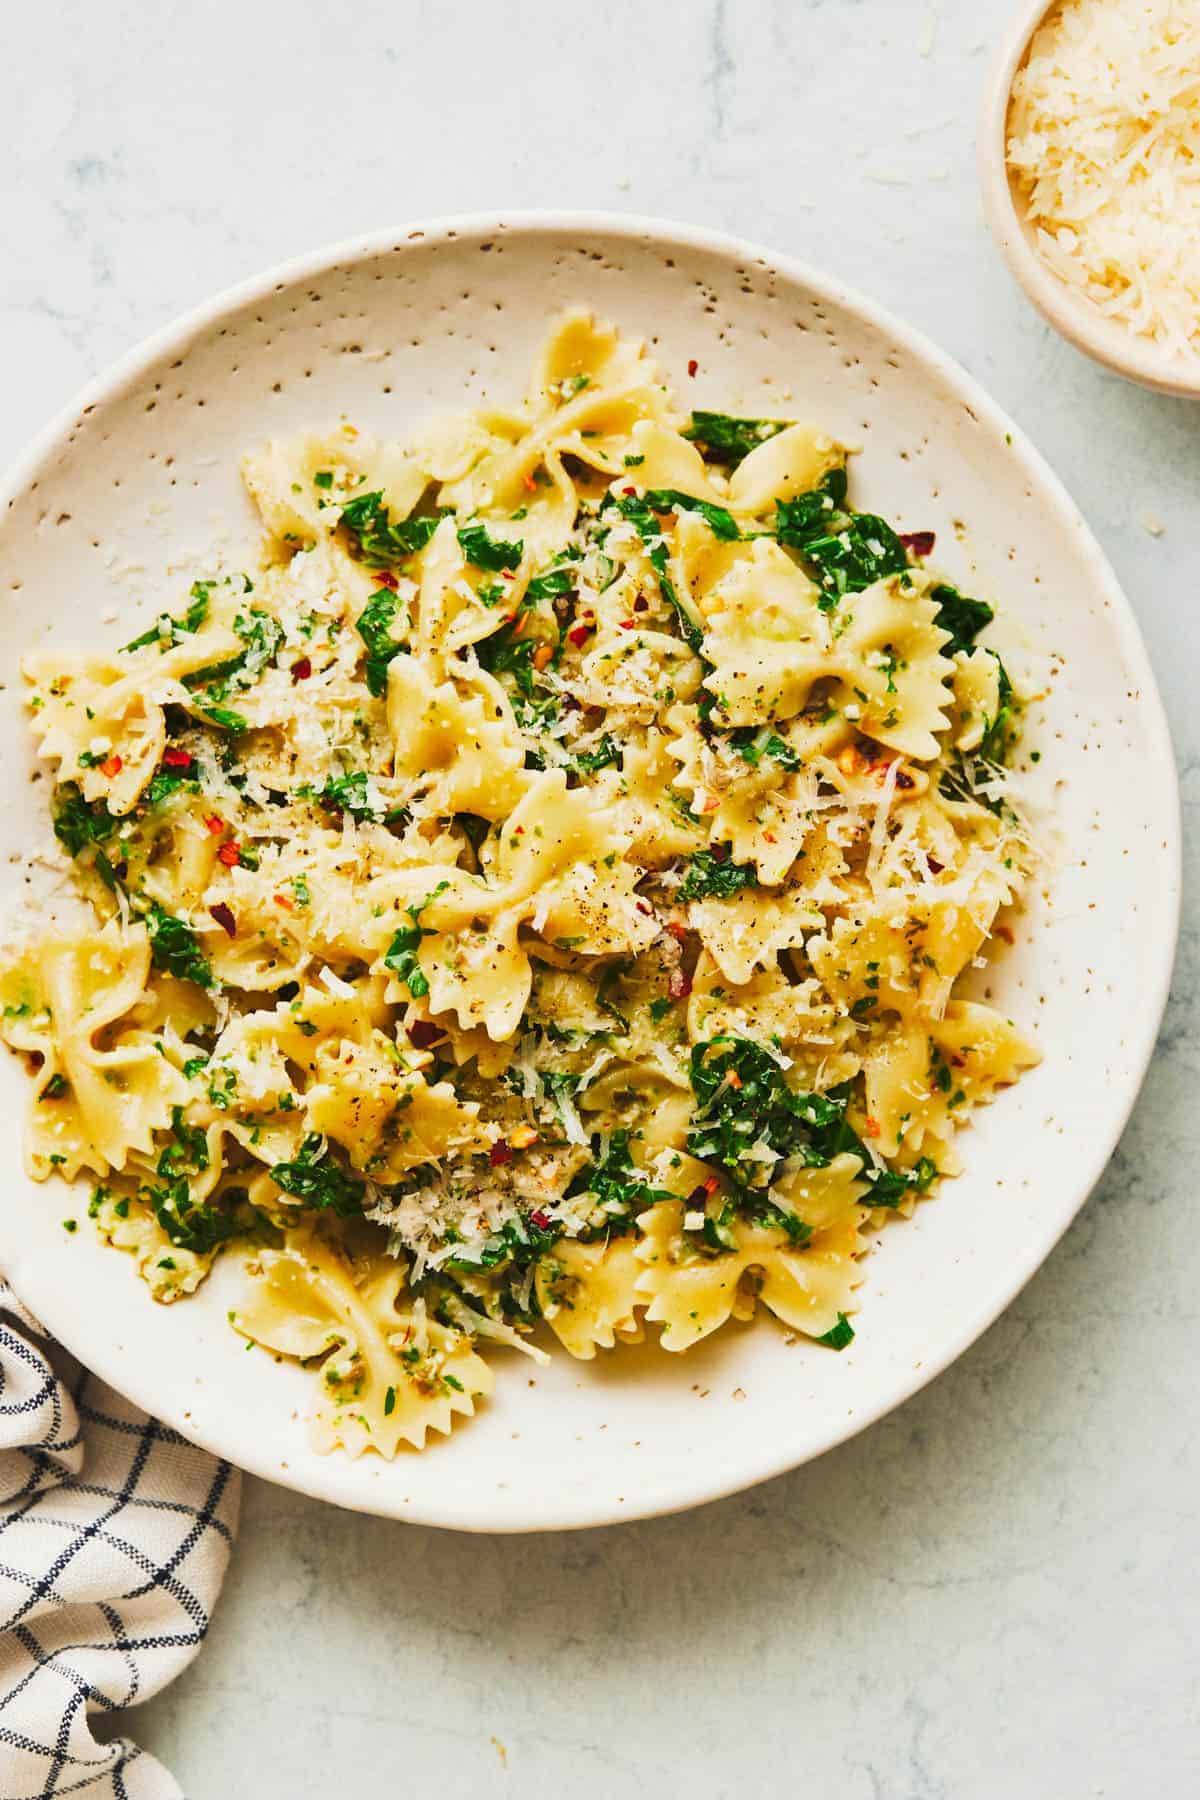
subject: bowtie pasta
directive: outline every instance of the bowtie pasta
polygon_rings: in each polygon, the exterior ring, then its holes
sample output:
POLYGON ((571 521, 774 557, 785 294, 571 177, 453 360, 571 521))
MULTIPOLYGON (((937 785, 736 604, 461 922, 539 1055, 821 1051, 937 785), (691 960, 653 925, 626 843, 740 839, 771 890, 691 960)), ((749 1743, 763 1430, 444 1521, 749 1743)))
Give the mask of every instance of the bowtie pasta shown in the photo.
POLYGON ((253 1343, 318 1371, 323 1442, 389 1456, 470 1414, 493 1380, 481 1352, 505 1345, 538 1357, 537 1321, 577 1358, 660 1326, 662 1349, 679 1352, 762 1305, 792 1330, 838 1350, 848 1343, 866 1231, 912 1208, 956 1168, 956 1128, 1038 1058, 1011 1020, 957 990, 1031 873, 1030 839, 1005 785, 1021 708, 999 656, 977 642, 993 613, 926 569, 933 542, 851 509, 844 450, 808 424, 682 412, 643 349, 581 313, 554 329, 522 406, 453 418, 404 445, 375 442, 348 426, 249 453, 243 475, 265 527, 260 566, 196 582, 185 602, 110 655, 28 657, 33 730, 54 775, 54 825, 88 915, 14 951, 0 970, 3 1035, 32 1069, 31 1172, 93 1179, 90 1212, 103 1238, 130 1253, 158 1300, 192 1293, 221 1253, 238 1248, 248 1273, 232 1324, 253 1343))

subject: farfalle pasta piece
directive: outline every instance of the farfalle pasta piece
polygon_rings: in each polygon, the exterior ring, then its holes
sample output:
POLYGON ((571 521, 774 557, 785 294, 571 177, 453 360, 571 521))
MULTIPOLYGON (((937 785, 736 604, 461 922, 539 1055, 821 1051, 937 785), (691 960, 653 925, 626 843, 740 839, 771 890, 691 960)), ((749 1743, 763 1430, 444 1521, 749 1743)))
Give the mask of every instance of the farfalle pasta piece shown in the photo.
POLYGON ((722 973, 731 983, 747 983, 757 969, 773 961, 780 950, 802 944, 807 936, 824 923, 822 913, 797 889, 784 889, 767 894, 747 888, 729 898, 711 898, 692 901, 688 907, 688 922, 722 973))
POLYGON ((626 843, 614 811, 596 807, 585 790, 567 790, 564 772, 552 769, 536 778, 500 832, 494 865, 487 870, 487 881, 471 882, 448 870, 421 908, 422 939, 416 954, 434 1013, 452 1012, 465 1029, 482 1023, 493 1039, 511 1036, 528 1000, 532 978, 529 958, 519 939, 524 922, 550 945, 585 945, 591 955, 638 950, 650 943, 659 930, 652 908, 635 894, 637 871, 621 862, 626 843))
POLYGON ((758 516, 779 501, 787 501, 816 489, 829 470, 844 465, 845 451, 826 434, 808 424, 794 424, 770 437, 749 452, 731 474, 729 485, 729 505, 737 511, 758 516))
POLYGON ((315 1081, 304 1096, 309 1129, 342 1144, 352 1165, 380 1183, 397 1183, 414 1170, 457 1153, 489 1150, 500 1134, 497 1126, 481 1120, 479 1103, 460 1100, 453 1085, 446 1081, 428 1083, 424 1071, 431 1061, 430 1055, 400 1050, 383 1033, 375 1032, 365 1045, 345 1039, 324 1041, 315 1054, 315 1081))
POLYGON ((945 685, 955 666, 941 651, 949 636, 937 623, 938 605, 908 576, 891 577, 841 601, 836 624, 836 663, 840 681, 835 693, 843 711, 870 738, 910 757, 931 758, 938 754, 938 733, 945 729, 950 695, 945 685))
POLYGON ((638 1219, 642 1236, 636 1253, 643 1267, 636 1284, 637 1301, 646 1305, 646 1320, 662 1324, 661 1348, 674 1352, 686 1350, 732 1318, 750 1319, 759 1300, 786 1324, 816 1338, 833 1329, 852 1305, 856 1257, 863 1248, 859 1235, 867 1211, 858 1203, 866 1188, 857 1178, 862 1165, 858 1157, 842 1154, 823 1169, 810 1169, 791 1179, 787 1199, 801 1220, 814 1216, 810 1234, 799 1247, 784 1229, 739 1218, 727 1228, 737 1248, 713 1253, 699 1247, 686 1232, 683 1202, 662 1202, 638 1219))
POLYGON ((173 649, 146 651, 124 663, 101 657, 67 657, 45 652, 25 658, 21 667, 33 690, 31 697, 33 730, 41 756, 58 765, 57 779, 76 782, 85 800, 104 803, 112 815, 128 814, 159 764, 165 745, 164 703, 172 699, 192 704, 183 677, 239 651, 242 643, 232 630, 214 628, 189 635, 173 649))
POLYGON ((144 996, 150 969, 150 940, 144 927, 111 925, 102 930, 79 929, 46 938, 3 976, 3 993, 10 994, 0 1031, 12 1045, 39 1054, 28 1156, 31 1171, 38 1180, 58 1168, 68 1180, 84 1168, 101 1175, 123 1167, 131 1152, 150 1152, 156 1132, 168 1126, 172 1107, 188 1099, 188 1082, 162 1053, 156 1035, 128 1024, 128 1017, 144 996))
POLYGON ((617 1341, 638 1342, 643 1334, 636 1310, 635 1285, 641 1269, 633 1238, 624 1237, 590 1243, 561 1240, 538 1264, 535 1283, 540 1312, 557 1339, 572 1356, 585 1361, 594 1358, 597 1348, 611 1349, 617 1341))
POLYGON ((714 711, 724 726, 742 727, 789 719, 803 710, 816 683, 837 668, 829 619, 819 606, 817 589, 775 542, 757 537, 704 598, 704 641, 713 669, 703 682, 713 697, 714 711))
POLYGON ((98 1188, 89 1209, 101 1240, 128 1254, 155 1300, 165 1305, 194 1293, 210 1272, 216 1252, 199 1252, 176 1245, 164 1231, 149 1203, 129 1181, 98 1188))
POLYGON ((252 1279, 246 1297, 230 1316, 234 1328, 261 1347, 305 1363, 320 1363, 321 1398, 316 1415, 314 1435, 319 1449, 343 1448, 356 1457, 369 1448, 391 1461, 403 1443, 421 1450, 430 1429, 448 1435, 457 1417, 473 1415, 477 1399, 492 1392, 492 1374, 464 1334, 423 1316, 423 1306, 400 1307, 404 1267, 384 1258, 361 1276, 347 1259, 312 1231, 289 1232, 285 1249, 263 1251, 251 1265, 252 1279))
POLYGON ((499 683, 483 670, 465 671, 455 679, 437 680, 428 662, 400 653, 389 664, 387 705, 389 727, 395 748, 394 775, 421 793, 424 805, 437 816, 466 812, 496 821, 505 818, 525 792, 524 747, 508 698, 499 683))

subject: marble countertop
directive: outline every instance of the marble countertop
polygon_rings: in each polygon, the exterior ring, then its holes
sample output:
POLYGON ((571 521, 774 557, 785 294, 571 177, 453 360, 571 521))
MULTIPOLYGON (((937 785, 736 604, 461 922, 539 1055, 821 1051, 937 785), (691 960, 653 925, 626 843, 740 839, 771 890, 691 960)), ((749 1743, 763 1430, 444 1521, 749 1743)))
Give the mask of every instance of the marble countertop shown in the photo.
MULTIPOLYGON (((249 1481, 241 1539, 208 1647, 166 1694, 121 1722, 176 1770, 191 1800, 248 1792, 263 1800, 421 1788, 451 1797, 558 1788, 588 1800, 632 1793, 747 1800, 788 1790, 847 1800, 1056 1800, 1197 1792, 1200 1576, 1189 1550, 1200 1493, 1195 1368, 1200 1240, 1189 1228, 1200 1139, 1194 885, 1172 1003, 1143 1098, 1101 1187, 1044 1269, 986 1338, 935 1384, 866 1435, 786 1478, 693 1514, 587 1534, 473 1539, 354 1517, 249 1481)), ((10 148, 0 170, 8 251, 0 268, 0 456, 12 455, 87 376, 182 309, 282 256, 409 217, 509 204, 623 208, 728 228, 820 264, 891 306, 957 356, 1022 424, 1065 479, 1110 555, 1139 615, 1169 706, 1191 825, 1200 796, 1196 510, 1200 412, 1103 374, 1056 338, 1013 287, 981 223, 972 133, 988 50, 1016 0, 615 0, 600 8, 365 0, 346 10, 304 1, 58 0, 8 17, 0 94, 10 148)))

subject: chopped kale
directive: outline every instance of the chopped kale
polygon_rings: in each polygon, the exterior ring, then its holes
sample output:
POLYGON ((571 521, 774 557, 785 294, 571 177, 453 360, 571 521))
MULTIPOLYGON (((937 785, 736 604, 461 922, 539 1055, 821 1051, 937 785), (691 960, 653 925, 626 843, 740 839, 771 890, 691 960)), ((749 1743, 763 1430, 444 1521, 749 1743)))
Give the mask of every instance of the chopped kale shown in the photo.
POLYGON ((703 633, 700 625, 684 607, 668 572, 668 551, 660 523, 646 500, 635 495, 609 494, 603 506, 614 508, 635 527, 642 539, 650 562, 655 571, 663 597, 677 614, 684 639, 695 653, 702 653, 703 633))
MULTIPOLYGON (((284 638, 284 630, 280 622, 259 608, 251 608, 248 613, 238 613, 233 628, 246 647, 234 656, 186 675, 183 682, 190 689, 203 689, 200 699, 215 723, 225 722, 214 716, 226 709, 211 702, 222 702, 235 692, 250 687, 265 667, 274 662, 284 638)), ((231 730, 246 730, 246 725, 239 715, 229 714, 240 719, 238 726, 226 725, 231 730)))
POLYGON ((569 562, 560 560, 528 582, 522 604, 528 608, 545 601, 567 596, 573 592, 577 576, 569 562))
POLYGON ((222 705, 201 705, 196 708, 200 717, 208 722, 235 735, 245 733, 249 728, 249 723, 243 714, 222 705))
POLYGON ((521 540, 509 541, 493 539, 482 523, 474 522, 457 529, 457 539, 464 556, 476 567, 489 572, 514 571, 522 558, 524 546, 521 540))
POLYGON ((998 666, 999 702, 996 717, 989 722, 977 752, 979 756, 994 763, 1004 763, 1009 746, 1009 733, 1013 717, 1014 691, 1005 666, 995 652, 988 652, 994 656, 998 666))
MULTIPOLYGON (((172 1107, 172 1141, 161 1151, 156 1168, 161 1186, 146 1184, 142 1192, 151 1205, 159 1224, 173 1245, 201 1255, 210 1253, 237 1231, 239 1222, 232 1211, 192 1199, 190 1180, 210 1168, 206 1134, 201 1127, 186 1124, 181 1106, 172 1107)), ((232 1190, 232 1194, 244 1198, 244 1190, 232 1190)))
POLYGON ((310 1134, 302 1141, 294 1160, 277 1163, 270 1170, 272 1178, 283 1191, 313 1207, 331 1211, 340 1217, 347 1218, 362 1214, 366 1183, 344 1170, 329 1154, 326 1140, 318 1134, 310 1134))
POLYGON ((960 651, 969 650, 979 634, 994 619, 994 609, 987 603, 964 595, 950 584, 942 583, 931 589, 930 596, 939 606, 934 623, 951 634, 950 641, 943 646, 941 654, 948 657, 960 651))
POLYGON ((488 1237, 478 1249, 463 1249, 447 1260, 445 1267, 461 1272, 471 1272, 494 1269, 501 1265, 513 1273, 523 1270, 549 1250, 563 1233, 563 1226, 555 1220, 541 1226, 529 1215, 514 1218, 488 1237))
POLYGON ((429 993, 429 982, 420 966, 418 952, 421 940, 426 933, 420 924, 420 917, 425 908, 448 884, 443 881, 419 902, 406 908, 411 922, 396 931, 383 962, 406 984, 413 998, 422 998, 429 993))
POLYGON ((723 1170, 734 1185, 747 1193, 769 1187, 777 1159, 809 1149, 815 1132, 826 1130, 844 1116, 844 1106, 818 1094, 796 1094, 788 1087, 779 1063, 764 1048, 745 1038, 722 1036, 693 1046, 690 1077, 697 1103, 686 1144, 689 1153, 723 1170))
POLYGON ((372 594, 356 623, 356 629, 366 648, 367 653, 365 669, 367 685, 372 695, 380 698, 386 693, 388 665, 404 646, 392 636, 392 627, 400 610, 395 594, 385 587, 372 594))
POLYGON ((872 514, 841 511, 845 490, 845 471, 838 469, 829 472, 816 489, 793 500, 777 502, 775 530, 779 543, 797 551, 810 569, 822 591, 822 604, 827 610, 847 594, 859 592, 886 576, 907 570, 907 553, 899 537, 885 521, 872 514))
POLYGON ((699 851, 690 859, 686 876, 678 892, 678 899, 683 902, 708 898, 728 898, 757 883, 755 865, 732 862, 727 845, 722 854, 709 850, 699 851))
POLYGON ((674 1198, 668 1191, 652 1186, 634 1166, 627 1129, 619 1128, 609 1135, 607 1142, 598 1134, 592 1138, 593 1161, 577 1172, 566 1189, 566 1198, 584 1194, 592 1196, 596 1206, 606 1215, 603 1224, 581 1234, 586 1237, 631 1230, 639 1213, 656 1204, 674 1198))
POLYGON ((425 547, 432 537, 440 521, 440 516, 419 516, 393 522, 380 491, 357 496, 341 508, 340 521, 348 530, 362 560, 372 567, 385 568, 405 560, 425 547))
POLYGON ((802 767, 801 759, 788 743, 771 727, 751 727, 739 727, 729 734, 729 742, 746 763, 757 769, 765 755, 778 763, 782 768, 790 772, 798 771, 802 767))
POLYGON ((839 1312, 835 1326, 825 1333, 818 1337, 816 1341, 836 1350, 842 1350, 853 1341, 855 1334, 852 1326, 844 1313, 839 1312))
POLYGON ((907 567, 906 553, 898 537, 885 521, 871 514, 854 514, 843 530, 824 538, 810 540, 802 554, 815 566, 824 594, 835 601, 845 595, 861 591, 887 576, 903 572, 907 567))
POLYGON ((737 523, 725 508, 673 489, 647 491, 645 501, 656 514, 672 510, 695 512, 703 518, 716 537, 722 541, 738 541, 741 536, 737 523))
POLYGON ((921 1158, 912 1170, 879 1167, 846 1119, 852 1086, 849 1082, 823 1095, 796 1093, 787 1084, 782 1069, 764 1048, 746 1039, 726 1035, 694 1046, 691 1059, 691 1080, 697 1103, 686 1144, 689 1153, 721 1169, 740 1195, 760 1198, 771 1185, 776 1160, 791 1156, 804 1166, 825 1167, 842 1152, 856 1156, 862 1164, 859 1179, 868 1184, 864 1205, 894 1207, 910 1194, 924 1194, 939 1172, 930 1158, 921 1158))
POLYGON ((191 603, 181 618, 177 619, 165 613, 160 615, 152 627, 121 648, 127 653, 157 643, 165 649, 179 642, 182 636, 194 634, 208 617, 212 589, 218 584, 214 581, 197 581, 190 589, 191 603))
POLYGON ((356 820, 377 822, 386 815, 373 803, 368 789, 369 777, 366 771, 358 770, 327 779, 320 796, 324 804, 334 809, 348 813, 356 820))
POLYGON ((152 959, 154 966, 180 979, 190 980, 205 989, 214 985, 211 966, 201 950, 195 932, 189 924, 168 912, 157 902, 152 901, 145 917, 151 941, 152 959))
POLYGON ((53 828, 62 845, 72 857, 78 857, 86 846, 101 843, 110 836, 118 822, 102 800, 92 803, 85 801, 76 783, 65 783, 57 792, 54 799, 53 828))
POLYGON ((815 488, 786 501, 777 501, 775 529, 778 542, 802 552, 810 541, 827 536, 835 522, 847 516, 844 511, 847 488, 846 473, 844 467, 837 467, 826 472, 815 488))
POLYGON ((598 747, 592 751, 578 751, 570 754, 568 767, 580 774, 592 774, 606 766, 622 766, 622 749, 608 732, 605 732, 598 747))
POLYGON ((709 459, 734 468, 754 449, 787 428, 789 421, 742 418, 711 411, 697 410, 692 413, 691 424, 682 435, 698 444, 709 459))
POLYGON ((151 807, 160 805, 182 789, 190 793, 198 792, 200 784, 194 776, 178 770, 159 766, 143 794, 143 801, 151 807))
POLYGON ((475 646, 480 665, 494 675, 510 674, 519 694, 526 700, 533 700, 535 695, 536 673, 533 662, 536 640, 531 637, 514 636, 511 627, 505 627, 475 646))

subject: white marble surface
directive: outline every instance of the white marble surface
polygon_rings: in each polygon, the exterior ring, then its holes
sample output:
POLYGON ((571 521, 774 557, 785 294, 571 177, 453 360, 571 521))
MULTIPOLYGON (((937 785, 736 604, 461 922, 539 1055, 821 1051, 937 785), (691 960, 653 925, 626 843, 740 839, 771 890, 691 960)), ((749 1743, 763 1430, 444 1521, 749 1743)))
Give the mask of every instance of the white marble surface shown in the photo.
MULTIPOLYGON (((808 1469, 700 1513, 591 1534, 522 1540, 467 1539, 356 1518, 251 1482, 240 1546, 208 1648, 175 1688, 123 1722, 177 1770, 191 1800, 276 1800, 421 1788, 451 1797, 557 1787, 589 1800, 632 1793, 745 1800, 792 1791, 849 1800, 1067 1800, 1200 1791, 1195 1516, 1200 1499, 1195 1368, 1200 1254, 1195 1226, 1198 947, 1193 895, 1169 1019, 1141 1104, 1100 1190, 1042 1273, 987 1337, 949 1373, 884 1424, 808 1469)), ((7 12, 0 94, 8 150, 0 169, 7 251, 0 266, 0 454, 11 455, 84 378, 181 309, 273 260, 378 224, 495 204, 607 206, 708 222, 802 255, 873 293, 949 348, 1013 412, 1066 479, 1113 559, 1140 616, 1169 705, 1193 824, 1198 793, 1197 412, 1104 375, 1051 336, 1010 283, 982 227, 973 164, 973 118, 988 48, 1014 0, 608 0, 604 6, 308 0, 58 0, 7 12)))

